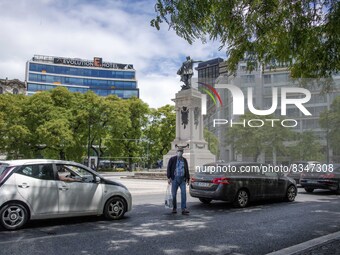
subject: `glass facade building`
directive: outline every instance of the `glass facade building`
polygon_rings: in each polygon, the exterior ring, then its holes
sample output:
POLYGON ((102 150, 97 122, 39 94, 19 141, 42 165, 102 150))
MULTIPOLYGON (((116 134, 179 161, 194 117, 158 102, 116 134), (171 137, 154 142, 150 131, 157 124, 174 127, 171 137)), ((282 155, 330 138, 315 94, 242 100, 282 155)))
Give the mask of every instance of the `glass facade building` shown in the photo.
POLYGON ((35 55, 26 65, 26 78, 27 94, 30 95, 40 91, 49 90, 61 86, 68 88, 72 92, 77 92, 84 93, 90 90, 101 96, 116 95, 121 98, 139 97, 139 90, 137 87, 136 72, 131 64, 120 64, 108 62, 102 62, 102 58, 95 58, 91 60, 35 55))

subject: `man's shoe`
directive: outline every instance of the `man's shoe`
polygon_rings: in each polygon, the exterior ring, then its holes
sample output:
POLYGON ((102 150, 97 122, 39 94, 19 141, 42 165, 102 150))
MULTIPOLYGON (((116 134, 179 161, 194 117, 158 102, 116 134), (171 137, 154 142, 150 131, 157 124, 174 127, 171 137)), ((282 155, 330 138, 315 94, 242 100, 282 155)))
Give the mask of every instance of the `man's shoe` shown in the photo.
POLYGON ((182 211, 183 216, 184 215, 188 215, 190 212, 189 211, 185 209, 185 210, 182 211))
POLYGON ((175 210, 174 208, 172 211, 173 214, 176 214, 177 212, 176 208, 175 210))

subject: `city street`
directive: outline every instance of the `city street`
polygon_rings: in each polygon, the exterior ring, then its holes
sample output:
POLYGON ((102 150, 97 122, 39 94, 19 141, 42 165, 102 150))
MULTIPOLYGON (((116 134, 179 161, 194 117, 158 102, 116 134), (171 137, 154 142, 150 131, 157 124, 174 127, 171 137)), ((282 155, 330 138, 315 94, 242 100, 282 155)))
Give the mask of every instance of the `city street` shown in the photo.
POLYGON ((221 202, 214 202, 209 205, 203 205, 196 199, 188 197, 188 208, 191 212, 189 216, 179 214, 173 215, 163 207, 163 203, 166 186, 166 181, 150 180, 126 179, 118 177, 109 177, 113 179, 118 179, 128 187, 133 197, 133 210, 127 214, 123 220, 117 221, 107 221, 100 217, 88 217, 38 221, 30 222, 26 228, 13 232, 0 230, 0 254, 93 254, 257 254, 265 254, 307 241, 320 236, 340 231, 340 196, 335 195, 330 192, 318 190, 311 194, 307 194, 301 187, 295 202, 291 203, 276 201, 264 202, 252 204, 247 209, 237 209, 228 204, 221 202))

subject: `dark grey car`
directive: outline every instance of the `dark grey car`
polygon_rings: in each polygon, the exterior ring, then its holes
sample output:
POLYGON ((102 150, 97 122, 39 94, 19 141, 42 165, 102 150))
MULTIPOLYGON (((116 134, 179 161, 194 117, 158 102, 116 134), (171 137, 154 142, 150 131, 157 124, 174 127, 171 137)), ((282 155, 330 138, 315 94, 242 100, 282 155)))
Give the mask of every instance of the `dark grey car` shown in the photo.
POLYGON ((274 198, 283 198, 290 202, 294 201, 297 194, 296 182, 292 179, 282 174, 274 173, 264 173, 261 169, 261 164, 257 163, 249 163, 234 162, 230 163, 220 163, 205 165, 201 170, 207 169, 209 167, 213 167, 231 171, 200 172, 196 172, 195 176, 191 179, 190 190, 190 195, 199 199, 203 203, 209 203, 213 200, 220 200, 234 203, 235 206, 240 207, 246 207, 250 201, 274 198), (246 172, 245 169, 253 170, 246 172))
POLYGON ((335 193, 340 195, 340 164, 329 164, 331 165, 327 168, 332 167, 332 169, 321 169, 323 171, 319 172, 307 173, 302 175, 300 181, 301 186, 309 193, 313 192, 316 189, 327 189, 335 192, 335 193))
POLYGON ((316 161, 298 161, 290 164, 290 170, 287 176, 295 180, 298 185, 300 183, 300 179, 302 174, 307 172, 311 170, 309 169, 313 169, 316 168, 317 165, 320 165, 320 162, 316 161))

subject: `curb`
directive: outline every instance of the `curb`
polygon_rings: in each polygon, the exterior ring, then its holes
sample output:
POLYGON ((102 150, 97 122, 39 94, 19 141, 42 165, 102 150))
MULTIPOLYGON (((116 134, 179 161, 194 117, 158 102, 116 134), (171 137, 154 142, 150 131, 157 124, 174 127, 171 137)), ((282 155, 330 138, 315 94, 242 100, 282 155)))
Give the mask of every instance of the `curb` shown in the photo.
POLYGON ((334 233, 319 237, 290 247, 277 251, 266 254, 269 255, 293 255, 299 253, 308 251, 327 243, 331 242, 333 240, 340 239, 340 231, 334 233))
POLYGON ((133 175, 135 176, 128 176, 124 178, 131 179, 140 179, 157 180, 167 180, 166 173, 167 172, 137 172, 133 175))

